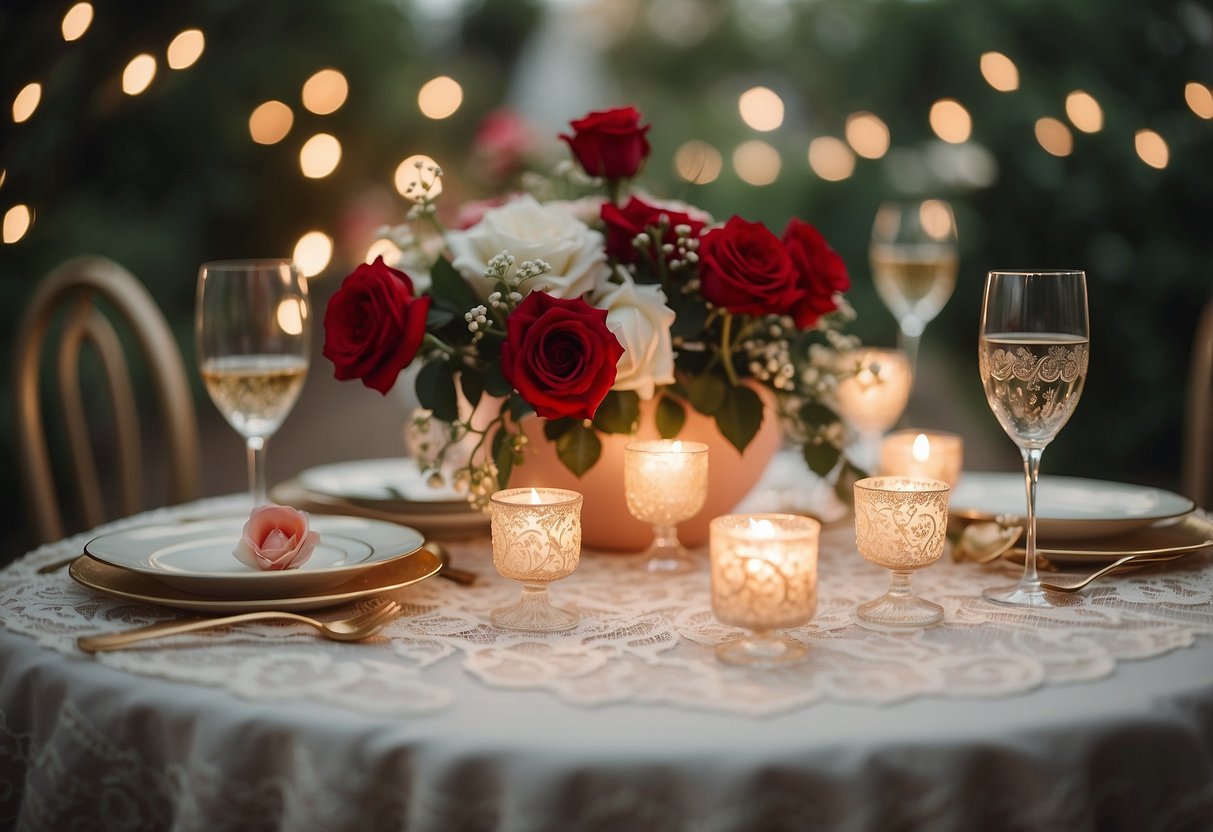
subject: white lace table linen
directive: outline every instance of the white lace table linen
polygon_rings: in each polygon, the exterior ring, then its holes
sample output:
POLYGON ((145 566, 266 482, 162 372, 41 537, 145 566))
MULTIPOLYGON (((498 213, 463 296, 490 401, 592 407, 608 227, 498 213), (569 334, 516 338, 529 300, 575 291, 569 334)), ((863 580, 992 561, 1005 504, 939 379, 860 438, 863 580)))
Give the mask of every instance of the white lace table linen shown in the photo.
MULTIPOLYGON (((846 521, 826 529, 821 538, 819 604, 814 620, 788 634, 809 646, 810 658, 803 665, 763 672, 723 666, 713 655, 714 646, 741 633, 717 622, 711 611, 705 552, 696 553, 704 568, 685 576, 655 576, 643 572, 636 557, 585 553, 574 575, 551 586, 554 602, 580 610, 582 622, 571 632, 538 635, 500 630, 489 624, 489 611, 515 599, 518 586, 495 575, 487 539, 448 544, 457 565, 480 573, 473 588, 434 578, 397 593, 405 612, 375 640, 351 646, 324 641, 303 625, 255 623, 165 639, 139 648, 96 655, 95 660, 128 672, 219 688, 258 702, 311 701, 363 713, 396 716, 434 712, 449 705, 455 692, 426 671, 438 663, 455 663, 490 688, 540 691, 578 707, 628 703, 675 706, 757 717, 808 707, 820 701, 881 706, 918 697, 1008 697, 1048 685, 1090 681, 1111 675, 1118 662, 1162 655, 1213 633, 1213 573, 1206 553, 1097 583, 1068 605, 1047 611, 1004 608, 979 600, 980 589, 1009 577, 992 568, 944 561, 915 575, 915 591, 945 608, 943 625, 908 634, 881 634, 855 626, 855 606, 884 592, 889 574, 863 560, 855 550, 853 528, 846 521)), ((81 550, 88 534, 37 549, 0 573, 0 619, 9 630, 30 635, 50 649, 81 656, 74 643, 77 636, 152 623, 178 613, 97 593, 72 582, 64 570, 40 576, 36 568, 81 550)), ((238 498, 205 501, 146 514, 107 527, 232 510, 238 498)), ((351 605, 320 615, 337 617, 353 611, 351 605)))

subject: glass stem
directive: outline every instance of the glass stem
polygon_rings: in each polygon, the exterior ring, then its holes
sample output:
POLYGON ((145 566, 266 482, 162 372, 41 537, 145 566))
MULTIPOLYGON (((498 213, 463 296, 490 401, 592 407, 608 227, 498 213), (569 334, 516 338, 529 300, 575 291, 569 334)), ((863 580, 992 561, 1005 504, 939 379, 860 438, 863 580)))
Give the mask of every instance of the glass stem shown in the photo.
POLYGON ((917 321, 912 321, 913 325, 918 327, 919 331, 916 335, 907 332, 905 328, 899 328, 898 339, 898 346, 907 355, 911 371, 911 381, 917 377, 917 366, 922 327, 917 321))
POLYGON ((247 455, 250 490, 254 508, 264 505, 268 503, 265 466, 265 453, 266 441, 265 437, 256 436, 247 438, 247 455))
POLYGON ((667 553, 676 554, 679 544, 676 526, 671 524, 654 524, 654 546, 667 553))
POLYGON ((1036 530, 1036 499, 1040 465, 1044 449, 1034 448, 1021 450, 1024 462, 1027 503, 1026 540, 1024 572, 1020 585, 1038 586, 1036 530))
POLYGON ((906 570, 890 570, 890 586, 887 594, 893 596, 901 598, 912 596, 911 588, 911 581, 912 571, 906 570))

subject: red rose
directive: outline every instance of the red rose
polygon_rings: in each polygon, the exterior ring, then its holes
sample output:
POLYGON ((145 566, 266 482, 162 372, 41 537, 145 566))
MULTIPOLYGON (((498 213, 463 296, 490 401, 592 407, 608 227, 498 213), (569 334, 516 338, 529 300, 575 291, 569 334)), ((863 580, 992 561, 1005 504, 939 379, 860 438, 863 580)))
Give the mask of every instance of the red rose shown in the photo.
POLYGON ((535 410, 540 417, 551 418, 569 416, 579 419, 591 419, 616 378, 616 366, 625 349, 606 325, 607 311, 591 306, 580 298, 560 299, 541 291, 531 291, 507 319, 507 336, 501 347, 501 363, 504 377, 535 410))
MULTIPOLYGON (((610 256, 623 263, 634 263, 640 258, 640 252, 632 243, 636 236, 651 227, 661 227, 662 216, 666 218, 668 230, 662 238, 662 243, 673 243, 675 238, 674 227, 684 223, 691 228, 690 238, 697 238, 706 224, 684 212, 672 210, 649 204, 633 196, 622 209, 610 202, 604 203, 600 214, 606 228, 606 250, 610 256)), ((655 261, 659 255, 655 240, 649 250, 655 261)), ((676 252, 665 256, 666 260, 676 257, 676 252)))
POLYGON ((394 384, 401 370, 413 360, 424 338, 426 321, 431 300, 429 296, 416 297, 411 279, 404 272, 388 267, 379 256, 372 265, 361 264, 347 277, 328 303, 324 317, 325 341, 322 354, 332 362, 337 380, 361 378, 365 385, 386 394, 394 384))
POLYGON ((701 292, 708 301, 735 314, 785 314, 801 296, 795 264, 781 241, 760 223, 750 222, 734 215, 722 228, 711 229, 702 239, 699 252, 701 292))
POLYGON ((829 245, 817 229, 809 223, 793 218, 783 233, 783 242, 799 274, 799 287, 804 293, 803 297, 794 303, 790 312, 798 327, 803 330, 813 326, 821 316, 837 309, 835 294, 846 291, 851 286, 844 261, 829 245))
POLYGON ((592 112, 581 119, 572 121, 570 125, 574 131, 572 137, 561 133, 560 138, 568 143, 581 166, 590 175, 614 180, 634 177, 651 150, 645 134, 651 126, 639 124, 640 114, 633 106, 600 112, 592 112))

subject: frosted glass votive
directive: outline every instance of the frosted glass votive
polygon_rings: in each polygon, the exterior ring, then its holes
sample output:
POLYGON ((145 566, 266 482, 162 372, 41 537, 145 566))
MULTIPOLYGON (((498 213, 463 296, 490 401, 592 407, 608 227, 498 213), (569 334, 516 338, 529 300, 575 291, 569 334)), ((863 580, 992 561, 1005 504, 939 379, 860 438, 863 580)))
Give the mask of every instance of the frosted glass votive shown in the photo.
POLYGON ((492 610, 491 621, 497 627, 534 631, 550 631, 568 629, 576 625, 579 619, 578 613, 552 606, 548 600, 547 585, 570 575, 578 565, 581 547, 581 512, 583 497, 577 491, 540 487, 511 489, 497 492, 491 496, 491 531, 494 566, 503 577, 523 583, 522 597, 515 605, 492 610))
POLYGON ((958 483, 963 469, 963 439, 957 434, 939 431, 922 431, 911 429, 889 433, 882 442, 879 473, 888 476, 918 477, 942 480, 954 489, 958 483))

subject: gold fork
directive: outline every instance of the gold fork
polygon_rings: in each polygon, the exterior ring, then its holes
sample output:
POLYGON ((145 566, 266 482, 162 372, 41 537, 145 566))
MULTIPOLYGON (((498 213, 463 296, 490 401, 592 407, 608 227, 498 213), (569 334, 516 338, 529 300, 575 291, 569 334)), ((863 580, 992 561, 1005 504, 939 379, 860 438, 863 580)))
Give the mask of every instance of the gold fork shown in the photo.
POLYGON ((1183 554, 1175 554, 1168 556, 1144 556, 1137 554, 1131 554, 1120 558, 1094 572, 1075 584, 1065 585, 1042 581, 1040 586, 1047 591, 1063 593, 1072 593, 1080 591, 1095 580, 1108 574, 1119 568, 1132 564, 1144 566, 1156 563, 1161 563, 1183 557, 1183 554))
POLYGON ((190 632, 244 622, 264 620, 288 620, 306 624, 316 629, 325 638, 346 642, 359 641, 376 633, 400 613, 401 607, 396 601, 387 600, 353 617, 325 622, 302 615, 281 611, 259 611, 214 618, 196 618, 176 619, 120 632, 81 637, 76 641, 80 649, 89 653, 122 648, 148 639, 190 632))

